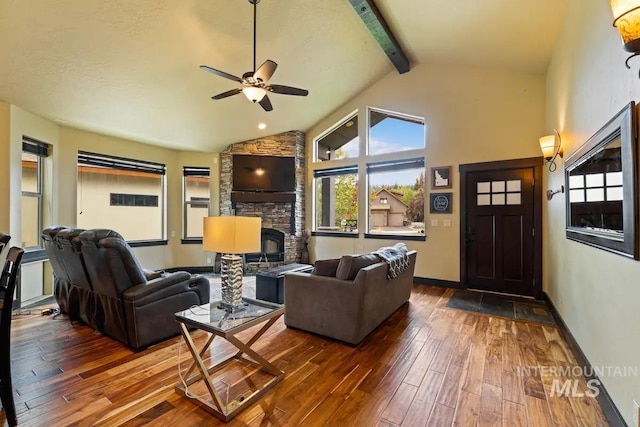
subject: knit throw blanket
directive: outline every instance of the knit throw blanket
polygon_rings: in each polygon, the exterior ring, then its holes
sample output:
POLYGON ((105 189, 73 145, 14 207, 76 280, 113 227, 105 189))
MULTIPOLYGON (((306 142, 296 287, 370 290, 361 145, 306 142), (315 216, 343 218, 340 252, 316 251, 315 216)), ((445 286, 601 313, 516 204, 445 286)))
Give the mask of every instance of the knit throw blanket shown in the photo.
POLYGON ((388 279, 393 279, 395 278, 409 267, 409 258, 407 255, 407 246, 403 243, 397 243, 396 245, 389 247, 383 247, 374 252, 377 255, 388 264, 388 270, 387 275, 388 279))

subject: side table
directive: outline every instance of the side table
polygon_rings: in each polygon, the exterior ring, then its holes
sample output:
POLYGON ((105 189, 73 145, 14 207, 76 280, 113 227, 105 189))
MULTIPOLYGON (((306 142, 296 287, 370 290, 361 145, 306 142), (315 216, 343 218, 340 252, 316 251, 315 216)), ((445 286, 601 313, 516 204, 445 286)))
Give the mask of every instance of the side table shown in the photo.
POLYGON ((310 272, 314 269, 312 265, 306 264, 292 263, 258 272, 256 275, 256 299, 261 300, 268 301, 280 304, 284 304, 284 278, 287 273, 292 272, 310 272))
POLYGON ((284 378, 285 373, 250 348, 284 313, 284 306, 266 302, 243 298, 246 307, 242 311, 230 313, 218 307, 220 300, 175 313, 175 317, 180 327, 182 335, 194 361, 182 376, 182 380, 175 385, 175 391, 186 398, 201 406, 224 422, 231 420, 242 410, 253 403, 284 378), (235 359, 241 359, 254 365, 259 369, 273 376, 269 381, 247 395, 238 396, 229 402, 229 395, 224 401, 214 386, 212 375, 231 363, 235 359), (206 367, 202 357, 207 351, 216 336, 222 337, 237 348, 238 352, 210 367, 206 367), (211 334, 202 349, 198 350, 190 334, 189 328, 201 329, 211 334), (199 381, 203 381, 213 401, 197 396, 193 396, 187 391, 188 387, 199 381), (236 336, 240 331, 264 323, 260 330, 245 342, 240 341, 236 336), (196 367, 199 372, 194 374, 196 367), (245 353, 249 358, 243 357, 245 353))

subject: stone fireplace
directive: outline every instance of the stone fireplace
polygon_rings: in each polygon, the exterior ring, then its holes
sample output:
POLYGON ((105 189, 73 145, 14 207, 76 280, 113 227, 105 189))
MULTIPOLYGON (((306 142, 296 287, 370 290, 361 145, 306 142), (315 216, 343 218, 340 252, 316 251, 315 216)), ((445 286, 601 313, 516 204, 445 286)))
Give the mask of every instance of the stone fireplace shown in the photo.
POLYGON ((246 255, 246 272, 251 274, 264 269, 299 261, 304 242, 304 191, 305 169, 305 134, 300 131, 291 131, 283 133, 233 144, 226 148, 220 155, 220 215, 258 216, 262 218, 261 252, 246 255), (291 193, 266 193, 232 192, 233 154, 249 154, 283 156, 294 156, 296 160, 295 191, 291 193))
POLYGON ((284 233, 278 230, 271 228, 262 228, 261 233, 261 251, 256 253, 249 253, 245 255, 245 259, 246 263, 265 262, 283 262, 285 250, 284 245, 284 233))

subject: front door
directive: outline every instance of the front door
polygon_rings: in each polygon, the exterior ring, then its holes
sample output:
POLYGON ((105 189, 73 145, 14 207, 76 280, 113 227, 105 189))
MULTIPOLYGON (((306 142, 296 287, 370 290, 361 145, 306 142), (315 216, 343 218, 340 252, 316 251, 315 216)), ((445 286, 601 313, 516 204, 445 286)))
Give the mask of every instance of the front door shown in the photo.
POLYGON ((541 236, 541 230, 537 229, 535 207, 541 201, 536 201, 535 182, 536 167, 505 168, 488 170, 468 170, 463 172, 464 165, 460 172, 464 174, 462 231, 463 237, 463 285, 475 289, 512 294, 540 297, 540 283, 535 283, 536 276, 541 275, 541 258, 536 252, 541 236))

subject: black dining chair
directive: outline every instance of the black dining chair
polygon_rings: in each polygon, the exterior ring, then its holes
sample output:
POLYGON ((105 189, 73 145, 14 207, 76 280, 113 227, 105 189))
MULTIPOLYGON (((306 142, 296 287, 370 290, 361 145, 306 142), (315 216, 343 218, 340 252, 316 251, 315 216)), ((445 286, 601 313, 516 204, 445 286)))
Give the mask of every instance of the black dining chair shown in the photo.
POLYGON ((10 354, 10 346, 12 310, 15 289, 24 250, 17 247, 11 247, 7 255, 0 279, 0 308, 1 312, 0 317, 0 396, 3 407, 5 411, 7 421, 10 426, 16 426, 17 422, 11 377, 10 354))

